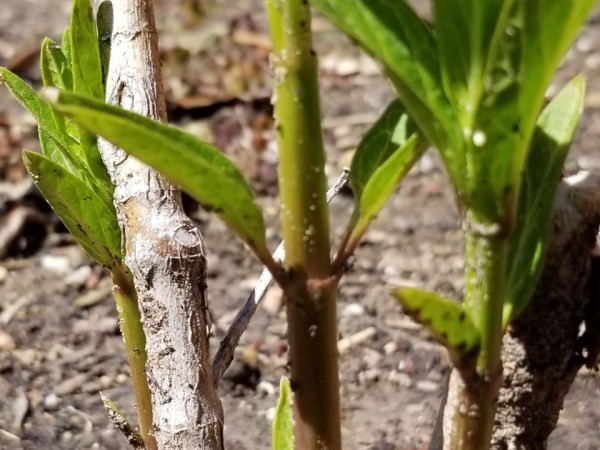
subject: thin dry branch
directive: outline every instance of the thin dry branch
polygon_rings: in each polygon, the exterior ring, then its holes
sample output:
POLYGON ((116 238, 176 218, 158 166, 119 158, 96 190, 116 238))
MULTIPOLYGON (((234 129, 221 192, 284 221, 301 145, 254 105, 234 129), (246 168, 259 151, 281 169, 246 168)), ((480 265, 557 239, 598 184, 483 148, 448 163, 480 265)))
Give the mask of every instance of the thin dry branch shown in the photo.
MULTIPOLYGON (((273 279, 271 272, 268 269, 264 268, 254 289, 241 308, 220 344, 217 352, 214 358, 212 367, 213 375, 213 382, 216 387, 227 369, 233 360, 234 351, 237 346, 242 335, 257 309, 273 279)), ((349 180, 349 170, 345 169, 327 193, 327 201, 330 202, 347 184, 349 180)), ((273 259, 278 262, 283 261, 285 254, 283 241, 278 246, 273 254, 273 259)))

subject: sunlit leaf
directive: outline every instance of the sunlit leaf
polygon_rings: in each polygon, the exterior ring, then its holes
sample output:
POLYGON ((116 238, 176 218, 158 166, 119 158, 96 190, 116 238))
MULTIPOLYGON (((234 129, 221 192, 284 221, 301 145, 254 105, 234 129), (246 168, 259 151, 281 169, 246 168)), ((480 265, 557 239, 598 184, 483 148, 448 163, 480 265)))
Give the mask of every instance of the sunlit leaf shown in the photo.
POLYGON ((65 132, 65 120, 59 115, 25 82, 6 68, 0 67, 0 83, 5 85, 16 100, 27 110, 42 129, 64 148, 69 148, 69 139, 65 132))
POLYGON ((47 38, 42 42, 40 62, 43 85, 45 87, 56 87, 62 89, 73 90, 73 83, 70 62, 66 57, 61 48, 55 42, 47 38))
MULTIPOLYGON (((74 0, 71 17, 69 37, 70 41, 71 63, 73 75, 73 92, 80 95, 89 96, 99 99, 104 99, 103 76, 97 31, 90 0, 74 0)), ((79 141, 89 168, 94 177, 107 188, 111 185, 97 147, 96 137, 85 130, 79 130, 79 141)))
POLYGON ((534 291, 543 265, 553 201, 561 175, 561 171, 580 119, 584 100, 584 84, 581 77, 576 77, 560 91, 540 115, 532 142, 520 195, 516 229, 510 241, 509 254, 509 268, 507 301, 505 305, 504 320, 505 324, 523 309, 534 291))
POLYGON ((83 95, 88 95, 100 99, 104 99, 104 90, 102 82, 102 69, 101 65, 97 32, 91 4, 90 0, 74 0, 71 17, 70 30, 70 41, 71 63, 73 75, 73 92, 83 95))
POLYGON ((453 356, 462 358, 477 351, 480 344, 480 335, 465 309, 459 303, 442 297, 435 293, 414 288, 395 288, 392 293, 402 306, 404 311, 416 321, 420 323, 432 334, 434 338, 448 349, 453 356))
POLYGON ((465 161, 462 152, 462 133, 450 104, 443 90, 437 46, 434 34, 429 28, 404 0, 310 0, 314 5, 377 60, 381 62, 385 73, 393 84, 400 99, 427 139, 442 152, 442 156, 447 160, 450 175, 454 183, 460 187, 463 183, 465 161))
POLYGON ((353 159, 350 174, 350 182, 356 198, 356 208, 352 223, 352 240, 360 238, 368 225, 377 215, 386 202, 396 189, 400 182, 425 149, 424 140, 420 134, 416 131, 416 127, 399 101, 393 101, 368 132, 358 146, 356 153, 353 159))
POLYGON ((82 126, 92 132, 102 136, 165 175, 208 209, 215 212, 260 256, 266 258, 270 257, 265 241, 264 217, 255 202, 251 189, 241 173, 229 159, 212 146, 178 129, 98 101, 62 92, 55 108, 75 120, 82 126))
POLYGON ((291 403, 291 393, 290 382, 288 378, 282 376, 280 383, 280 394, 275 414, 272 436, 273 440, 273 450, 294 450, 294 445, 293 422, 291 403))
POLYGON ((110 203, 107 204, 106 199, 99 195, 85 182, 45 156, 37 153, 28 151, 24 153, 23 157, 25 165, 35 184, 67 228, 86 251, 101 264, 109 268, 121 260, 121 247, 120 231, 114 209, 110 203))

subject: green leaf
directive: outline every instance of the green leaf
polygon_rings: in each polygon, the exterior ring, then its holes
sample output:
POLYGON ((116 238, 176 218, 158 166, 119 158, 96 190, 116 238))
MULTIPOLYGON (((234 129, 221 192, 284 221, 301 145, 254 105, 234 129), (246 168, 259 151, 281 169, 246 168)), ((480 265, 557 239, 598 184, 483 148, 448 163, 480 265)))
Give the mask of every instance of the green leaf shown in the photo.
POLYGON ((80 244, 96 261, 107 267, 112 267, 121 260, 121 245, 120 232, 115 211, 112 205, 106 203, 106 199, 99 195, 85 182, 45 156, 34 152, 27 151, 23 155, 25 166, 37 187, 55 211, 58 216, 80 244))
POLYGON ((356 198, 356 209, 351 225, 352 229, 351 240, 359 239, 369 224, 376 216, 397 187, 400 182, 425 149, 425 142, 423 138, 416 130, 415 124, 409 117, 405 109, 399 101, 393 101, 368 132, 358 146, 356 153, 353 159, 350 174, 350 182, 356 198))
MULTIPOLYGON (((89 96, 99 99, 104 99, 103 75, 97 31, 90 0, 74 0, 71 17, 69 38, 70 38, 71 63, 73 74, 73 92, 80 95, 89 96)), ((111 183, 97 147, 96 137, 84 130, 79 130, 79 140, 90 170, 94 177, 98 179, 105 189, 110 189, 111 183)))
POLYGON ((382 63, 385 72, 394 85, 398 96, 427 139, 440 150, 447 161, 450 175, 456 185, 461 186, 463 182, 464 155, 460 151, 462 147, 462 133, 450 104, 443 90, 437 47, 433 33, 404 0, 311 0, 313 4, 341 29, 351 37, 366 51, 382 63))
POLYGON ((453 358, 459 357, 461 359, 476 352, 480 344, 480 335, 469 315, 459 303, 442 297, 435 293, 414 288, 395 288, 391 293, 400 303, 404 311, 416 321, 420 323, 432 334, 434 338, 448 349, 453 358))
POLYGON ((523 68, 521 73, 525 75, 522 81, 520 100, 521 115, 526 124, 530 122, 532 127, 535 125, 547 87, 563 57, 597 2, 593 0, 530 0, 515 3, 522 9, 520 14, 523 22, 522 33, 523 68), (526 113, 532 105, 538 105, 533 115, 526 113))
POLYGON ((49 135, 50 134, 41 127, 38 127, 38 134, 41 148, 44 155, 53 161, 71 172, 71 173, 76 174, 80 171, 85 169, 80 162, 81 150, 78 144, 73 143, 68 151, 49 135))
POLYGON ((45 87, 56 87, 62 89, 73 90, 73 83, 70 62, 57 44, 50 39, 46 38, 43 42, 41 48, 41 55, 40 62, 43 85, 45 87))
MULTIPOLYGON (((595 2, 590 0, 577 1, 567 0, 534 0, 530 1, 504 2, 512 7, 508 12, 504 6, 495 25, 494 38, 489 40, 486 65, 478 83, 484 87, 479 106, 469 105, 474 112, 472 122, 461 123, 461 127, 472 131, 472 139, 467 139, 467 167, 468 193, 473 210, 489 220, 506 221, 513 219, 514 207, 519 194, 520 182, 537 119, 543 104, 545 92, 562 58, 595 2)), ((481 10, 492 8, 495 1, 479 2, 481 10)))
POLYGON ((104 99, 104 88, 102 82, 102 69, 101 65, 97 32, 90 0, 74 0, 71 17, 70 30, 70 41, 71 63, 73 74, 73 92, 83 95, 88 95, 98 99, 104 99))
POLYGON ((294 450, 294 445, 293 422, 291 403, 290 404, 291 396, 290 380, 286 377, 282 377, 280 381, 280 394, 276 410, 273 426, 273 450, 294 450))
POLYGON ((68 142, 70 141, 66 133, 66 129, 64 119, 57 114, 31 87, 16 75, 6 68, 0 67, 0 83, 4 84, 13 96, 33 117, 40 127, 60 145, 64 148, 69 148, 68 142))
POLYGON ((265 242, 265 231, 262 213, 254 201, 252 190, 240 172, 230 160, 212 146, 178 129, 98 101, 63 92, 56 107, 59 111, 72 118, 86 129, 107 139, 166 176, 207 208, 215 212, 262 258, 269 258, 270 254, 265 242))
POLYGON ((584 83, 582 77, 576 77, 562 89, 543 111, 539 118, 526 165, 519 202, 516 228, 509 245, 509 271, 507 283, 508 289, 503 322, 506 324, 525 307, 535 288, 543 266, 554 198, 568 150, 573 139, 582 113, 584 98, 584 83))
POLYGON ((512 2, 503 0, 465 0, 458 2, 451 0, 434 0, 433 5, 437 41, 445 90, 452 102, 462 126, 472 126, 468 118, 477 112, 484 89, 485 74, 488 60, 495 57, 495 41, 502 36, 512 2))

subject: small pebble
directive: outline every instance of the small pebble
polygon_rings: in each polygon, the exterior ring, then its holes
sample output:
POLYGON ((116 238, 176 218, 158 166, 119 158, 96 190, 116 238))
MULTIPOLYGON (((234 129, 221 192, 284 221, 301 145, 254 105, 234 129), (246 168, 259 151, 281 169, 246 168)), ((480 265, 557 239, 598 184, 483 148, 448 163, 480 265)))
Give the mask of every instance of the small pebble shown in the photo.
POLYGON ((375 382, 379 380, 381 375, 381 370, 376 368, 372 368, 363 371, 358 374, 358 378, 359 382, 363 383, 366 382, 375 382))
POLYGON ((267 381, 261 380, 258 384, 256 388, 256 389, 259 394, 263 394, 266 396, 272 396, 276 394, 277 390, 276 386, 275 386, 271 383, 267 381))
POLYGON ((376 368, 379 364, 381 362, 382 356, 379 352, 369 348, 365 348, 363 352, 362 360, 368 368, 376 368))
POLYGON ((351 303, 349 304, 344 306, 340 314, 341 316, 346 318, 351 317, 359 317, 364 315, 365 313, 365 309, 363 305, 359 303, 351 303))
POLYGON ((11 335, 4 331, 0 330, 0 350, 10 351, 15 349, 16 345, 11 335))
POLYGON ((59 274, 65 275, 70 272, 71 268, 70 262, 68 258, 63 256, 48 255, 44 255, 40 260, 41 267, 45 269, 53 272, 59 274))
POLYGON ((92 273, 92 269, 90 266, 84 265, 67 275, 65 279, 65 283, 70 286, 78 286, 76 287, 82 286, 85 284, 92 273))
POLYGON ((389 373, 388 377, 388 381, 389 381, 402 387, 409 388, 412 386, 413 382, 410 376, 405 373, 402 373, 394 370, 389 373))
POLYGON ((424 392, 434 392, 438 391, 440 386, 439 383, 428 380, 421 380, 416 383, 416 388, 421 391, 424 392))
POLYGON ((268 423, 272 423, 275 417, 276 413, 276 409, 275 407, 271 407, 266 410, 265 415, 266 419, 270 422, 268 423))
POLYGON ((43 407, 45 411, 50 412, 58 411, 61 400, 55 393, 51 393, 47 395, 46 395, 43 400, 43 407))
POLYGON ((390 341, 384 345, 383 350, 386 355, 390 355, 396 353, 398 350, 398 344, 394 341, 390 341))
POLYGON ((116 383, 121 384, 128 382, 129 378, 129 376, 125 374, 121 373, 117 375, 115 379, 116 383))

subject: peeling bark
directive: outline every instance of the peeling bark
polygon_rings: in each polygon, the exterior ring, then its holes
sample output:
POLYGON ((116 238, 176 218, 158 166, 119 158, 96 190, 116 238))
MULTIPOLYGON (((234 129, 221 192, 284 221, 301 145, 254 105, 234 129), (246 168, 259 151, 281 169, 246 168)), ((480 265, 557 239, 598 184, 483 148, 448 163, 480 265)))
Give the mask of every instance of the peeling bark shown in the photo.
MULTIPOLYGON (((123 232, 126 263, 133 275, 146 338, 148 359, 146 370, 152 395, 154 420, 153 433, 160 449, 223 449, 223 415, 222 406, 213 384, 208 343, 208 326, 206 314, 206 269, 205 250, 201 234, 182 209, 180 191, 156 172, 101 138, 99 142, 101 154, 115 188, 114 199, 120 224, 123 232)), ((166 121, 166 109, 158 57, 157 34, 150 0, 113 0, 110 61, 107 74, 106 101, 158 120, 166 121)), ((105 41, 109 37, 100 30, 100 40, 105 41)), ((105 1, 102 8, 111 8, 105 1)))

